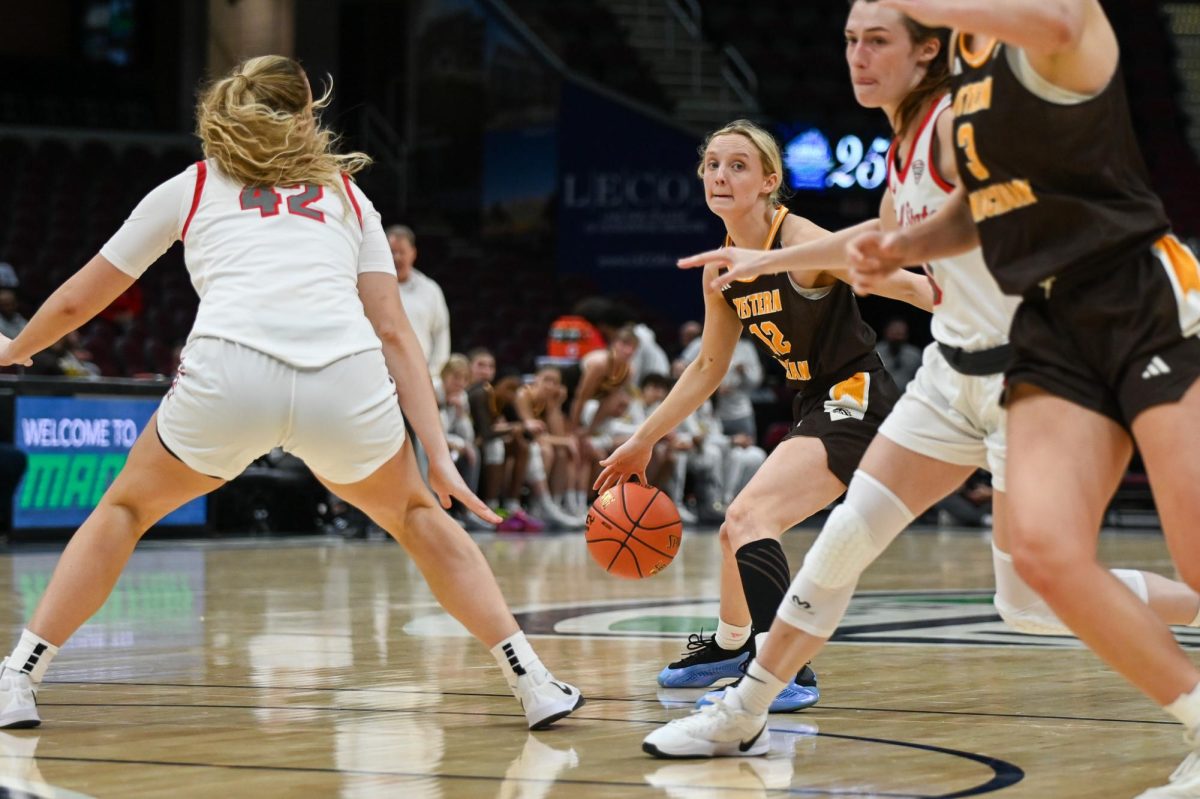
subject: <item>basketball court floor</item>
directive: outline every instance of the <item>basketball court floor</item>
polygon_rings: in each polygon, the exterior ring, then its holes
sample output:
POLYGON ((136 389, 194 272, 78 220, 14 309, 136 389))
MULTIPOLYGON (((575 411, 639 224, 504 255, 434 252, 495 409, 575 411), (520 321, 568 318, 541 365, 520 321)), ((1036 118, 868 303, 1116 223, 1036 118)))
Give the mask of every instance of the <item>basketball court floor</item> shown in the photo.
MULTIPOLYGON (((581 533, 558 536, 481 536, 480 542, 521 622, 556 675, 582 687, 589 703, 550 731, 530 733, 491 656, 439 610, 410 560, 392 543, 306 539, 144 544, 108 606, 60 654, 41 693, 42 728, 0 734, 0 796, 71 797, 504 797, 508 798, 833 796, 840 797, 1128 797, 1165 780, 1185 754, 1178 727, 1069 638, 1031 638, 1006 631, 990 607, 990 550, 984 533, 911 530, 867 573, 843 630, 816 662, 823 701, 805 713, 771 716, 772 755, 756 760, 659 761, 642 754, 640 741, 654 726, 685 713, 700 690, 658 690, 655 673, 682 650, 687 632, 716 624, 717 542, 712 532, 689 531, 677 562, 655 578, 632 583, 606 575, 588 558, 581 533)), ((0 555, 0 576, 10 645, 45 585, 56 558, 52 552, 15 549, 0 555)), ((1172 573, 1160 535, 1143 533, 1106 534, 1101 552, 1108 563, 1172 573)), ((816 532, 806 528, 784 537, 794 569, 816 532)), ((1178 632, 1190 649, 1200 648, 1200 633, 1178 632)))

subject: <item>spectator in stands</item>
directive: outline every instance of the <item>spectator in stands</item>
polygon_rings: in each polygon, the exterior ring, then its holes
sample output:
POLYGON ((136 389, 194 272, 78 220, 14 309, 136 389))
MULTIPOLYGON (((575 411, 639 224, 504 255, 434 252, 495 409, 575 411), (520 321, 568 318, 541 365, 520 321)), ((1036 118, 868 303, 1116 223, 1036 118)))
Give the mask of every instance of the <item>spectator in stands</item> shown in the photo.
POLYGON ((632 363, 640 344, 632 327, 627 326, 612 333, 607 349, 590 352, 581 363, 581 373, 571 408, 569 427, 572 432, 583 439, 590 437, 598 427, 614 414, 613 402, 628 386, 635 385, 632 363), (584 423, 585 408, 587 417, 590 421, 584 423))
POLYGON ((15 269, 11 263, 0 261, 0 288, 16 289, 19 286, 20 282, 15 269))
POLYGON ((892 376, 901 392, 915 375, 922 362, 921 350, 909 341, 909 325, 903 318, 892 318, 885 327, 883 339, 879 341, 876 348, 887 370, 892 376))
MULTIPOLYGON (((756 441, 757 437, 755 417, 751 394, 763 381, 762 364, 755 347, 744 332, 735 347, 730 366, 719 387, 716 396, 716 412, 726 436, 745 435, 756 441)), ((677 361, 685 366, 695 360, 700 351, 700 338, 696 338, 681 354, 677 361)))
POLYGON ((19 313, 17 293, 11 288, 1 288, 0 293, 0 334, 10 338, 15 338, 20 331, 26 326, 27 320, 19 313))
POLYGON ((657 340, 653 330, 646 325, 637 321, 627 307, 606 297, 591 297, 577 303, 574 313, 585 318, 599 330, 611 347, 614 337, 622 328, 629 327, 638 338, 638 349, 631 363, 634 381, 648 374, 669 374, 670 362, 657 340))
POLYGON ((442 291, 437 283, 414 267, 418 252, 415 243, 415 235, 409 227, 401 225, 391 225, 386 231, 396 271, 401 300, 428 363, 431 377, 437 378, 450 355, 450 329, 448 308, 442 291))
POLYGON ((579 526, 586 512, 585 487, 588 475, 582 472, 578 441, 568 433, 563 409, 566 393, 559 370, 553 367, 544 367, 538 371, 532 383, 519 387, 514 400, 514 409, 532 443, 527 477, 533 501, 531 509, 535 515, 562 529, 579 526))
MULTIPOLYGON (((441 372, 441 384, 438 398, 441 417, 451 455, 464 481, 473 491, 477 490, 480 476, 480 457, 475 445, 475 433, 466 391, 470 377, 469 361, 464 355, 456 353, 450 355, 441 372)), ((468 513, 460 522, 474 515, 468 513)))
POLYGON ((699 321, 693 320, 689 320, 682 324, 679 331, 680 353, 681 358, 684 353, 693 352, 688 362, 695 358, 699 348, 699 341, 702 334, 702 325, 699 321))
POLYGON ((955 492, 936 503, 937 519, 939 526, 953 526, 990 527, 992 523, 992 506, 993 490, 988 473, 978 470, 955 492))
MULTIPOLYGON (((520 498, 528 468, 529 445, 520 422, 514 423, 508 416, 515 413, 511 406, 522 381, 520 373, 514 369, 503 369, 495 381, 479 380, 466 389, 478 447, 483 457, 483 469, 480 495, 489 506, 500 511, 505 523, 496 529, 507 531, 540 532, 545 526, 540 520, 524 512, 520 505, 520 498)), ((486 350, 474 350, 471 357, 472 375, 487 372, 481 365, 492 357, 486 350)), ((495 359, 491 359, 493 373, 495 359)))
POLYGON ((98 367, 80 358, 77 352, 86 352, 77 348, 79 343, 78 335, 72 332, 55 343, 32 357, 32 365, 26 369, 27 374, 46 376, 77 377, 94 377, 99 375, 98 367))

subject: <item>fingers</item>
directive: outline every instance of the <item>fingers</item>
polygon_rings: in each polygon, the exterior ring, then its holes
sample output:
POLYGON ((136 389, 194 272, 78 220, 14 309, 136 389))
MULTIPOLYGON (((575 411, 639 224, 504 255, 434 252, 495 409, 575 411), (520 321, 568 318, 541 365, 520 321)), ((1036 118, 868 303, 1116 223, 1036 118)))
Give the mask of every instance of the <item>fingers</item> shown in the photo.
POLYGON ((680 268, 700 268, 710 263, 714 263, 726 267, 729 263, 729 258, 723 249, 718 249, 679 259, 676 264, 680 268))
POLYGON ((712 291, 722 291, 734 281, 735 277, 733 271, 728 271, 717 276, 710 284, 712 291))
POLYGON ((455 497, 461 501, 467 509, 482 520, 493 525, 500 524, 502 520, 488 505, 472 492, 465 489, 455 493, 455 497))

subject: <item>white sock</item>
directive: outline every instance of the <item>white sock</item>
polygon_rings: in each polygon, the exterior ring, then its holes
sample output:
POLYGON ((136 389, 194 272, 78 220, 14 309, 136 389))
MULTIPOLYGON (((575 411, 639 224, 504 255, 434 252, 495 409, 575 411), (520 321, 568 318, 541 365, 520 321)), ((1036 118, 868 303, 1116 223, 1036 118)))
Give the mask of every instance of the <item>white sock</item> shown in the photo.
POLYGON ((1200 682, 1188 693, 1182 694, 1175 700, 1163 709, 1182 723, 1191 735, 1197 735, 1200 731, 1200 682))
POLYGON ((8 667, 25 672, 29 675, 33 683, 40 684, 53 658, 59 651, 59 647, 52 645, 26 628, 8 660, 8 667))
POLYGON ((739 650, 746 644, 751 631, 751 625, 740 626, 731 624, 719 619, 715 639, 718 646, 726 650, 739 650))
POLYGON ((762 715, 767 713, 771 703, 783 689, 788 682, 779 679, 773 675, 755 659, 748 666, 746 672, 746 678, 741 680, 733 690, 737 692, 743 709, 755 715, 762 715))
POLYGON ((504 502, 504 508, 507 512, 512 513, 519 511, 521 508, 519 501, 516 499, 506 499, 504 502))
POLYGON ((527 640, 523 631, 518 631, 499 643, 490 650, 497 662, 500 666, 510 687, 515 689, 519 677, 528 674, 546 673, 545 668, 527 640))
POLYGON ((583 508, 587 508, 586 492, 581 490, 578 490, 571 492, 571 500, 574 507, 583 508))

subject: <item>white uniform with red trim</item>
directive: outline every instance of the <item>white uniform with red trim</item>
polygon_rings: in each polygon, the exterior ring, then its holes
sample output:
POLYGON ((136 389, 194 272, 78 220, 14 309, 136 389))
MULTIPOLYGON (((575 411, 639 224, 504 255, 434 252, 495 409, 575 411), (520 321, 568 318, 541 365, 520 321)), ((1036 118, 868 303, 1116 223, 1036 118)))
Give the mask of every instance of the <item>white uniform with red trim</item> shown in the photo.
MULTIPOLYGON (((949 463, 978 466, 992 471, 994 488, 1004 491, 1005 420, 1000 401, 1003 389, 1003 374, 970 377, 951 368, 937 343, 974 353, 1008 344, 1008 333, 1019 299, 1004 295, 988 271, 979 248, 955 257, 935 261, 925 267, 935 285, 935 302, 931 327, 935 341, 925 349, 922 366, 878 432, 909 450, 949 463)), ((888 183, 900 227, 918 224, 944 206, 954 188, 939 175, 934 145, 938 119, 952 104, 948 94, 932 106, 916 135, 908 158, 898 165, 895 142, 888 154, 888 183)))
POLYGON ((222 174, 213 162, 199 162, 147 194, 100 254, 131 276, 138 277, 177 240, 183 240, 185 263, 201 303, 175 379, 158 412, 158 433, 169 450, 195 471, 230 480, 261 455, 278 445, 304 459, 317 474, 335 483, 357 482, 370 474, 398 451, 405 435, 395 389, 386 369, 381 344, 365 314, 356 285, 363 272, 395 273, 378 212, 355 184, 343 177, 342 193, 325 186, 243 187, 222 174))

